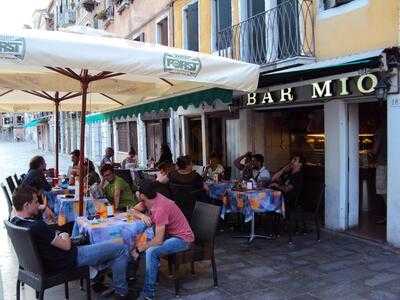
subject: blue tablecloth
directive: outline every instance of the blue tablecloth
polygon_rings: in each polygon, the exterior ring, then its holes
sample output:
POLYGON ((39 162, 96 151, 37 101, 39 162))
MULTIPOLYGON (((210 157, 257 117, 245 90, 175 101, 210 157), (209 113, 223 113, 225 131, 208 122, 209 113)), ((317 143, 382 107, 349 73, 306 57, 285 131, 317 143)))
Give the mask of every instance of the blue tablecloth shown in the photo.
POLYGON ((146 234, 146 239, 149 240, 153 238, 153 230, 151 227, 147 227, 142 221, 136 220, 132 222, 128 222, 122 217, 117 216, 115 217, 94 221, 89 220, 85 217, 77 217, 73 230, 73 236, 80 234, 84 234, 88 235, 89 239, 92 244, 110 241, 117 243, 124 243, 132 250, 137 240, 142 234, 146 234), (100 223, 93 223, 98 222, 100 223))
MULTIPOLYGON (((79 202, 73 198, 65 198, 65 196, 61 194, 58 194, 54 192, 45 192, 47 200, 47 204, 52 211, 58 216, 63 215, 65 219, 65 223, 74 222, 79 215, 79 202)), ((94 202, 90 197, 84 197, 84 215, 91 217, 96 214, 96 210, 94 202)))
POLYGON ((242 191, 234 191, 231 189, 227 189, 226 194, 223 198, 223 206, 221 212, 221 218, 224 218, 225 214, 228 213, 240 212, 244 214, 246 222, 251 221, 253 217, 253 212, 260 213, 271 212, 275 212, 284 214, 285 210, 284 205, 284 198, 282 193, 278 191, 274 191, 269 189, 256 190, 242 191))
POLYGON ((229 182, 221 182, 217 183, 206 183, 207 187, 208 185, 209 192, 209 196, 213 199, 222 201, 223 197, 228 189, 229 189, 233 187, 233 183, 229 182))

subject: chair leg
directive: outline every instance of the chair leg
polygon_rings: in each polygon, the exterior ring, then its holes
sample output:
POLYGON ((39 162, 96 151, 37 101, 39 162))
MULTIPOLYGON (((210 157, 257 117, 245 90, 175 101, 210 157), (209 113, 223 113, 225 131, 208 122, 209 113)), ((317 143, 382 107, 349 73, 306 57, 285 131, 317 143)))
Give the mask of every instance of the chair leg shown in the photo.
POLYGON ((80 278, 80 290, 83 291, 84 290, 83 285, 83 278, 80 278))
POLYGON ((67 280, 64 284, 65 292, 65 299, 69 299, 69 293, 68 282, 67 280))
POLYGON ((179 294, 179 273, 178 275, 179 269, 179 262, 178 264, 175 260, 174 265, 174 275, 175 279, 174 277, 175 285, 175 295, 178 296, 179 294))
POLYGON ((43 289, 39 291, 39 300, 44 300, 44 290, 43 289))
POLYGON ((20 300, 20 286, 21 282, 18 280, 17 279, 16 288, 16 299, 19 300, 20 300))
POLYGON ((35 295, 36 299, 39 299, 39 291, 35 291, 35 295))
POLYGON ((316 214, 315 219, 316 231, 317 237, 317 241, 320 241, 320 227, 318 217, 316 214))
POLYGON ((91 291, 90 280, 90 276, 89 274, 86 278, 86 290, 87 300, 91 300, 91 291))
POLYGON ((211 257, 211 262, 213 273, 214 287, 217 287, 218 285, 217 271, 215 259, 214 252, 211 257))
POLYGON ((195 270, 194 261, 192 261, 191 264, 191 274, 194 275, 195 275, 195 270))
POLYGON ((21 282, 21 287, 24 288, 25 287, 25 283, 23 282, 21 282))
POLYGON ((172 272, 173 262, 171 257, 168 257, 168 266, 169 276, 172 276, 173 273, 172 272))

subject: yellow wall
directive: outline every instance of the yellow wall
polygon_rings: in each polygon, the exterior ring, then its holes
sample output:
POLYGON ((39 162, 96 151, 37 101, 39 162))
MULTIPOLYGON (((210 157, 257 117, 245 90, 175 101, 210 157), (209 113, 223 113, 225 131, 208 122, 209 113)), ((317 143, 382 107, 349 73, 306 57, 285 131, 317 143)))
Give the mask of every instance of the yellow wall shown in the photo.
POLYGON ((400 0, 369 0, 368 5, 344 14, 335 16, 325 19, 319 18, 317 7, 315 7, 315 21, 316 57, 322 59, 340 56, 393 46, 399 45, 399 12, 400 0))
MULTIPOLYGON (((199 21, 200 25, 199 30, 199 48, 200 52, 210 53, 211 51, 211 0, 198 0, 199 16, 199 21)), ((183 48, 183 34, 182 30, 183 18, 183 7, 192 1, 189 0, 179 0, 174 3, 174 19, 175 47, 183 48)))

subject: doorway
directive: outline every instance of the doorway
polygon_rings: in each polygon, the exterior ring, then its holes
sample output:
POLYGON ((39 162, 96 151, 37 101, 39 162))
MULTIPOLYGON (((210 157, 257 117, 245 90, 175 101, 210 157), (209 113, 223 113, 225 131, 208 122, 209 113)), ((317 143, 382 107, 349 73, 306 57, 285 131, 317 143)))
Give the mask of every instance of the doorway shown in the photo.
POLYGON ((386 103, 370 102, 358 104, 359 114, 359 205, 358 224, 349 230, 349 233, 365 238, 372 239, 378 241, 386 241, 386 167, 387 151, 386 147, 387 141, 386 118, 386 103))

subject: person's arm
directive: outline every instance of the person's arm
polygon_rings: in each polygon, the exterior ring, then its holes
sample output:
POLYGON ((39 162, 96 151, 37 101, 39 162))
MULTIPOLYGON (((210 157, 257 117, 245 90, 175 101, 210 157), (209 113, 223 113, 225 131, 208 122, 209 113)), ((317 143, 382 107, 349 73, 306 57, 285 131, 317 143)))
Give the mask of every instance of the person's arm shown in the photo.
POLYGON ((289 168, 290 164, 289 162, 288 164, 283 167, 277 172, 274 174, 271 180, 271 182, 276 182, 280 180, 280 178, 285 171, 289 168))
POLYGON ((152 224, 151 218, 145 214, 144 213, 146 210, 146 208, 143 202, 140 202, 136 204, 132 210, 132 213, 134 217, 139 219, 144 222, 147 226, 151 226, 152 224))
POLYGON ((51 191, 52 187, 47 181, 44 175, 45 174, 41 174, 39 177, 39 183, 43 190, 47 191, 51 191))
POLYGON ((161 245, 164 241, 165 233, 165 225, 157 225, 155 229, 155 235, 153 239, 144 245, 139 245, 138 250, 141 252, 145 251, 149 248, 153 246, 157 246, 161 245))
POLYGON ((64 232, 63 232, 58 235, 57 234, 51 243, 53 246, 65 251, 69 251, 71 248, 72 242, 71 244, 71 239, 68 233, 64 232))
POLYGON ((113 197, 113 201, 115 209, 118 210, 120 199, 122 191, 122 188, 117 184, 115 184, 114 194, 113 197))
POLYGON ((240 162, 245 158, 245 157, 247 153, 245 154, 240 156, 236 159, 234 160, 234 164, 237 169, 242 170, 245 168, 245 165, 240 162))

